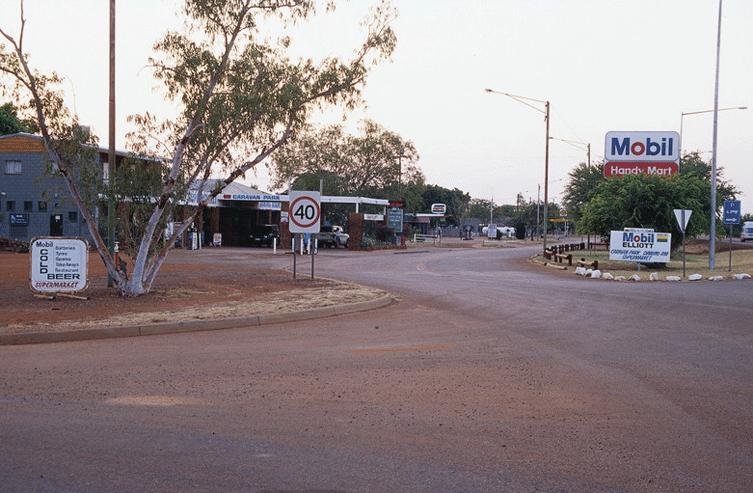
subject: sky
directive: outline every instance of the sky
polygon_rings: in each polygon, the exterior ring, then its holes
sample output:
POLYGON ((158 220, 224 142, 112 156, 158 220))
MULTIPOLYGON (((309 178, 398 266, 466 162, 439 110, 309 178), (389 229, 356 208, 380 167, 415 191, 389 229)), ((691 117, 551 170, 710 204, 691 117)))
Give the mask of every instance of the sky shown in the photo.
MULTIPOLYGON (((549 201, 561 202, 569 172, 586 159, 586 144, 590 144, 592 161, 603 159, 607 131, 681 131, 683 151, 698 151, 706 161, 712 157, 713 113, 683 114, 714 109, 718 0, 392 0, 400 15, 392 24, 399 42, 391 60, 373 68, 363 92, 367 105, 347 115, 346 127, 357 133, 358 122, 366 117, 415 144, 427 183, 461 189, 473 197, 501 204, 514 204, 519 193, 527 200, 544 199, 545 124, 543 103, 531 102, 532 108, 501 94, 485 92, 485 88, 550 102, 549 201)), ((25 0, 25 47, 35 67, 65 76, 69 104, 107 146, 109 1, 101 0, 25 0)), ((176 0, 133 0, 117 2, 116 80, 117 148, 125 149, 126 116, 147 111, 169 117, 175 109, 163 99, 146 65, 154 44, 167 30, 181 27, 176 0)), ((753 3, 749 0, 723 0, 718 108, 753 107, 753 3)), ((312 21, 291 31, 293 54, 307 57, 349 56, 364 36, 360 21, 377 0, 339 2, 335 13, 320 12, 312 21)), ((742 213, 753 213, 753 110, 724 110, 718 113, 717 163, 724 168, 724 178, 741 190, 742 213)), ((0 0, 0 27, 17 35, 19 27, 19 0, 0 0)), ((268 172, 262 167, 245 181, 270 192, 268 172)), ((342 123, 342 111, 316 117, 321 124, 342 123)))

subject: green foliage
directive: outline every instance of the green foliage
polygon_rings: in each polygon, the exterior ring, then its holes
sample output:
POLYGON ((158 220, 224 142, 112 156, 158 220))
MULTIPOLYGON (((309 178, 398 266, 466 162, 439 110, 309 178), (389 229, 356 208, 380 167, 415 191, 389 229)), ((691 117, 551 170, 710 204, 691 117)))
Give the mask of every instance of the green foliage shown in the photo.
POLYGON ((476 198, 470 200, 468 206, 467 217, 472 217, 484 219, 490 217, 490 211, 491 203, 489 200, 481 199, 474 199, 476 198))
MULTIPOLYGON (((54 171, 62 176, 85 221, 100 255, 123 295, 134 296, 147 293, 175 240, 221 189, 272 155, 303 129, 312 112, 339 104, 349 110, 362 102, 361 90, 371 65, 390 58, 397 40, 390 26, 396 12, 386 0, 375 8, 364 22, 365 40, 350 59, 291 60, 286 53, 290 41, 284 37, 274 42, 261 34, 263 21, 273 18, 285 25, 309 19, 316 12, 312 0, 185 0, 185 28, 178 32, 169 32, 155 44, 156 55, 149 60, 156 79, 163 84, 166 97, 177 104, 181 116, 168 122, 148 113, 131 119, 139 129, 128 137, 137 156, 167 156, 166 166, 124 164, 123 173, 113 177, 105 193, 114 194, 123 204, 127 222, 123 235, 136 250, 131 280, 118 270, 98 231, 92 207, 101 190, 101 170, 93 167, 98 161, 85 155, 96 146, 96 139, 81 132, 75 116, 70 114, 57 87, 62 79, 54 73, 48 76, 31 69, 22 47, 24 18, 18 42, 0 28, 0 33, 11 46, 10 53, 0 44, 0 74, 8 75, 11 83, 2 82, 2 94, 20 105, 23 114, 33 115, 52 159, 54 171), (183 224, 164 245, 159 245, 162 227, 171 217, 187 183, 198 184, 199 207, 187 211, 183 224), (207 190, 209 178, 218 173, 226 177, 207 190)), ((335 5, 328 1, 326 11, 335 5)))
MULTIPOLYGON (((131 153, 119 162, 114 179, 107 184, 104 195, 108 197, 112 195, 118 205, 117 216, 117 227, 120 249, 132 256, 137 255, 148 224, 154 209, 154 198, 158 196, 162 189, 169 170, 169 163, 163 160, 145 159, 131 153)), ((180 179, 173 197, 165 206, 165 213, 160 217, 158 225, 151 233, 153 241, 149 245, 149 251, 152 255, 165 246, 162 235, 169 221, 180 219, 189 187, 180 179)))
POLYGON ((437 203, 442 203, 446 205, 447 209, 445 220, 448 225, 458 225, 463 217, 467 217, 469 206, 471 200, 470 195, 456 188, 451 190, 437 185, 427 185, 423 195, 423 210, 417 212, 429 211, 432 204, 437 203))
POLYGON ((606 180, 604 176, 604 162, 599 162, 589 167, 587 163, 583 162, 568 174, 569 178, 569 182, 565 189, 563 204, 568 212, 568 218, 573 221, 578 222, 582 216, 584 207, 590 202, 593 197, 598 185, 606 180))
POLYGON ((5 135, 24 132, 25 133, 34 133, 38 131, 38 129, 32 120, 20 120, 17 115, 17 108, 11 103, 5 103, 0 108, 0 135, 5 135))
POLYGON ((319 190, 319 179, 324 179, 324 188, 328 194, 350 196, 367 196, 376 198, 397 199, 409 184, 423 182, 423 176, 415 165, 418 155, 412 142, 403 140, 399 135, 386 129, 371 121, 367 120, 362 123, 360 135, 347 135, 339 124, 317 129, 311 127, 300 133, 297 138, 274 156, 272 168, 275 177, 273 187, 278 188, 283 187, 289 179, 294 178, 297 186, 305 186, 319 190))
MULTIPOLYGON (((711 166, 700 159, 697 154, 688 154, 681 161, 679 174, 666 178, 656 176, 632 175, 601 180, 596 180, 595 186, 589 190, 581 183, 577 184, 587 201, 580 210, 581 214, 577 224, 580 231, 598 234, 606 238, 611 230, 620 230, 626 227, 652 228, 658 231, 673 233, 673 246, 677 246, 681 241, 681 232, 674 216, 673 209, 685 209, 693 211, 685 234, 692 237, 709 231, 710 211, 710 186, 711 166)), ((726 199, 732 199, 737 192, 733 186, 720 179, 717 194, 717 207, 726 199)))

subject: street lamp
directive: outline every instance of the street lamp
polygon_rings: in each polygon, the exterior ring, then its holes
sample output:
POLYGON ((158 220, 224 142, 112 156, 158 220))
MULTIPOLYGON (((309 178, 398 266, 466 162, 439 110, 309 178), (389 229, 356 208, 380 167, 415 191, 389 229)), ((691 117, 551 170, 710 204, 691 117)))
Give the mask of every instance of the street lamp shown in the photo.
MULTIPOLYGON (((737 110, 748 110, 747 106, 741 106, 737 107, 717 108, 710 110, 706 110, 687 112, 681 112, 681 122, 679 135, 680 153, 682 157, 683 130, 684 116, 708 113, 714 113, 713 143, 712 158, 711 185, 711 205, 710 218, 709 249, 709 269, 713 270, 715 267, 715 255, 716 241, 715 237, 716 231, 716 175, 717 171, 716 158, 716 152, 717 114, 722 111, 737 110)), ((715 106, 718 104, 715 98, 715 106)))
POLYGON ((535 110, 545 115, 546 129, 545 162, 544 193, 544 197, 543 232, 543 249, 546 250, 547 244, 548 220, 547 215, 548 205, 548 174, 549 152, 549 139, 550 105, 549 101, 544 101, 497 91, 490 89, 485 89, 486 92, 498 94, 506 96, 534 109, 535 110), (545 108, 544 110, 534 105, 530 104, 525 101, 531 101, 544 104, 545 108))
MULTIPOLYGON (((680 149, 682 152, 683 121, 685 116, 707 113, 713 113, 714 111, 712 108, 711 110, 707 110, 687 112, 681 112, 681 122, 679 135, 680 141, 680 149)), ((718 112, 732 110, 746 110, 749 108, 746 106, 740 106, 738 107, 733 107, 721 108, 716 111, 718 112)))
POLYGON ((587 165, 590 170, 591 164, 591 148, 590 143, 587 143, 558 138, 554 137, 550 137, 551 140, 557 140, 571 145, 574 147, 578 148, 578 146, 586 146, 587 160, 587 165))

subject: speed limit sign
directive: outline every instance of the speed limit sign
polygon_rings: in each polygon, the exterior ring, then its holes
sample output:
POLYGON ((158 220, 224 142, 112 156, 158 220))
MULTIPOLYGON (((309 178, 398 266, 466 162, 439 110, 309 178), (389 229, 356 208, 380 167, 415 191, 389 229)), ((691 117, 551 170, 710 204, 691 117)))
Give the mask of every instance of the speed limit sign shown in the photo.
POLYGON ((320 193, 307 191, 291 191, 289 194, 289 231, 292 233, 316 233, 320 232, 320 220, 321 216, 320 199, 320 193))

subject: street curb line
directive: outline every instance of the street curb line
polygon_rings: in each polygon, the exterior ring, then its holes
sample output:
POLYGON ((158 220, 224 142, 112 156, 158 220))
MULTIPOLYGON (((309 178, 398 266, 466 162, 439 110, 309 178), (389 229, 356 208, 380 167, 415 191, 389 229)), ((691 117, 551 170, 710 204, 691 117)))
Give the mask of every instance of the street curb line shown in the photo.
POLYGON ((0 345, 17 345, 105 339, 206 331, 255 326, 287 322, 301 321, 372 310, 386 306, 392 302, 392 295, 388 293, 381 297, 371 300, 302 311, 208 320, 196 320, 181 322, 171 322, 155 324, 65 331, 48 333, 31 333, 0 335, 0 345))

